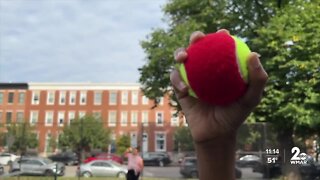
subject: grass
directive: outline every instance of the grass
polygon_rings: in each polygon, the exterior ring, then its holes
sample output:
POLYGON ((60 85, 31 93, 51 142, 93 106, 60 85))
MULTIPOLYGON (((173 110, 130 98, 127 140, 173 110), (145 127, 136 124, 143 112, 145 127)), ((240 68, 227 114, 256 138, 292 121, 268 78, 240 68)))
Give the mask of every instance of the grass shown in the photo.
MULTIPOLYGON (((0 180, 54 180, 54 177, 48 177, 30 176, 22 176, 20 177, 0 177, 0 180)), ((87 178, 81 177, 80 180, 121 180, 121 178, 107 177, 97 177, 87 178)), ((168 178, 147 178, 144 177, 141 179, 146 180, 180 180, 182 179, 168 178)), ((57 180, 78 180, 78 177, 57 177, 57 180)))

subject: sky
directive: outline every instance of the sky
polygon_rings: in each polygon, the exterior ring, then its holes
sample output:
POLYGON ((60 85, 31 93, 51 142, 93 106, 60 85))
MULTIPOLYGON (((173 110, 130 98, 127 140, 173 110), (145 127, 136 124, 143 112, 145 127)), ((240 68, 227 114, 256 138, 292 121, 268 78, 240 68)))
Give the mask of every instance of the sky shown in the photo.
POLYGON ((156 28, 165 28, 164 15, 161 9, 167 0, 0 0, 0 82, 73 82, 136 83, 139 79, 139 69, 146 61, 146 56, 139 43, 156 28))

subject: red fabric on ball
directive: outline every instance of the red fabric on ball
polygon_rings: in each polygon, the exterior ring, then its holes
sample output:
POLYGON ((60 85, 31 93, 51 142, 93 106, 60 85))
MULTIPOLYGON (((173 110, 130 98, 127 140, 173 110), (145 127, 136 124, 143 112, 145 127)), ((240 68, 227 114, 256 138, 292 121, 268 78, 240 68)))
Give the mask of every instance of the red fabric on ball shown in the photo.
POLYGON ((235 41, 231 36, 223 32, 207 34, 206 36, 190 46, 187 50, 188 56, 187 60, 185 62, 185 67, 188 79, 191 87, 198 97, 201 100, 211 104, 220 105, 226 105, 236 100, 244 94, 246 90, 246 82, 242 79, 237 62, 236 55, 235 41))

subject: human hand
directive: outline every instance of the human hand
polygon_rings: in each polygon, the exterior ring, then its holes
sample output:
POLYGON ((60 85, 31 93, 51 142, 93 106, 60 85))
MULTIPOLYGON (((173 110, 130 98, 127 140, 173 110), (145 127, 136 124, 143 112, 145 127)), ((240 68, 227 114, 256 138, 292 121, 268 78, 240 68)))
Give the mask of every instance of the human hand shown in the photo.
MULTIPOLYGON (((234 135, 239 127, 245 120, 251 112, 260 102, 264 88, 268 78, 268 76, 261 64, 259 58, 259 54, 252 52, 249 57, 248 62, 248 69, 249 73, 248 88, 245 94, 238 101, 226 106, 216 106, 207 104, 193 97, 189 96, 187 85, 182 80, 179 73, 176 69, 171 72, 170 79, 175 91, 178 100, 186 117, 193 139, 197 143, 206 142, 221 137, 229 137, 229 135, 234 135)), ((175 60, 179 63, 184 62, 187 58, 187 53, 184 48, 179 48, 175 53, 175 60)), ((205 36, 203 32, 195 31, 190 37, 190 44, 194 43, 205 36)), ((223 29, 218 31, 230 34, 227 30, 223 29)))

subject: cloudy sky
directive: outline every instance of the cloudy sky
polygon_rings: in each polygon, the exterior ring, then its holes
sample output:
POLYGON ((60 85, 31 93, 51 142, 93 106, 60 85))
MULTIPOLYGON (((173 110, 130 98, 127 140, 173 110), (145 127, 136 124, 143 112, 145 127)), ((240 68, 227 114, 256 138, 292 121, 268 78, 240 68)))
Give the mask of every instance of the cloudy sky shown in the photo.
POLYGON ((138 82, 139 74, 137 69, 143 65, 145 61, 145 55, 139 43, 142 40, 146 39, 146 36, 151 33, 153 28, 165 27, 165 23, 161 20, 164 16, 160 9, 166 2, 166 0, 48 0, 0 0, 0 82, 138 82))

